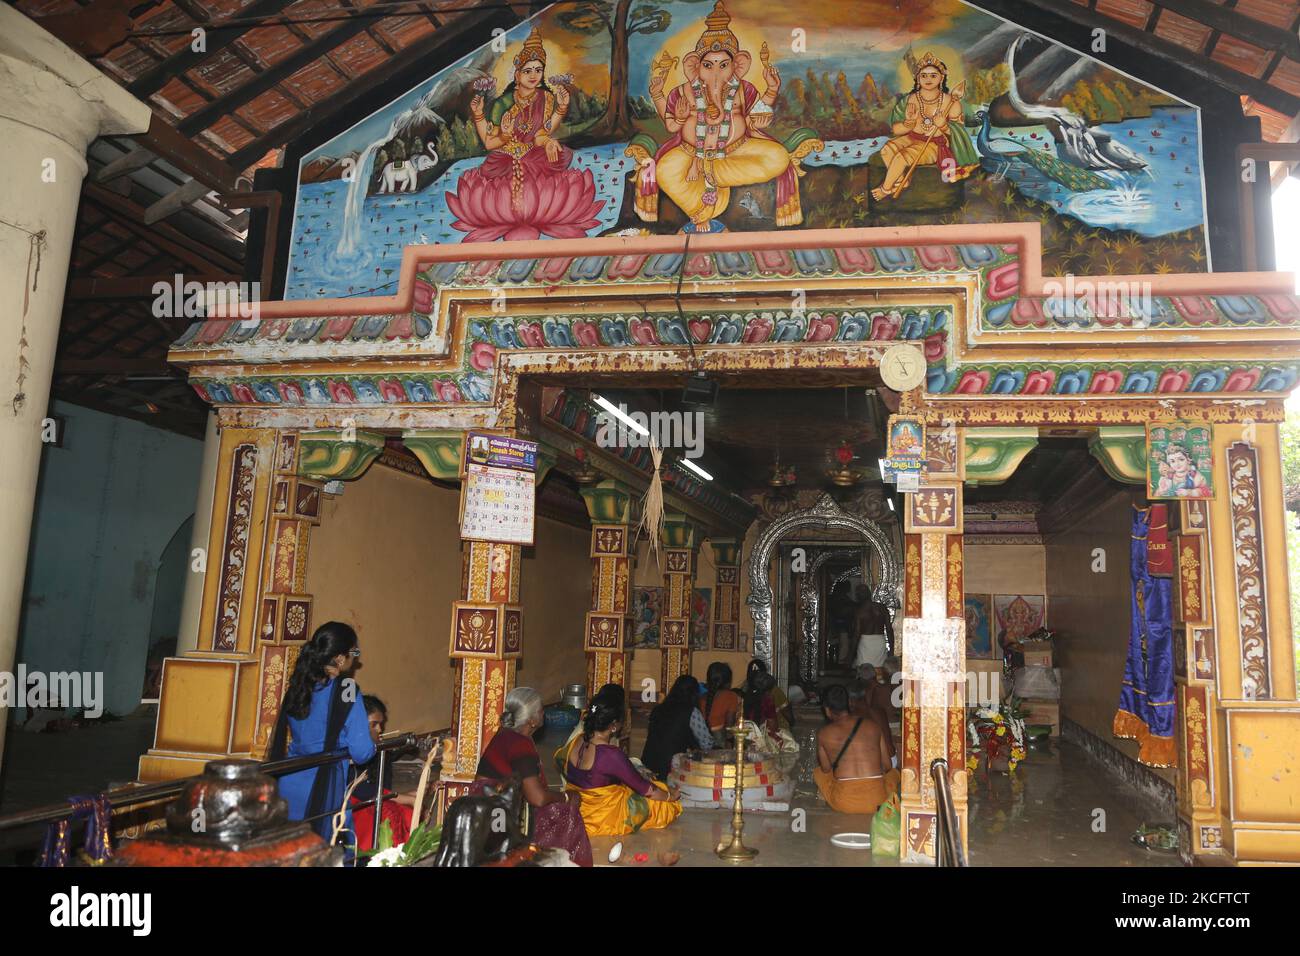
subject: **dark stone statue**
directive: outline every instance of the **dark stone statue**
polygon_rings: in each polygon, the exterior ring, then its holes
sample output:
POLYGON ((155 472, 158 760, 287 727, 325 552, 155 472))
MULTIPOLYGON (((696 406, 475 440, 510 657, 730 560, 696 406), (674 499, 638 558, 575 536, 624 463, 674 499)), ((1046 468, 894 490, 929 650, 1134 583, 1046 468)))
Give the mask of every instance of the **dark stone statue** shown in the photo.
POLYGON ((443 825, 440 846, 433 864, 438 867, 469 867, 502 860, 513 851, 527 845, 528 841, 520 826, 522 802, 522 785, 518 778, 513 778, 500 789, 487 788, 483 796, 464 796, 454 801, 447 810, 443 825))

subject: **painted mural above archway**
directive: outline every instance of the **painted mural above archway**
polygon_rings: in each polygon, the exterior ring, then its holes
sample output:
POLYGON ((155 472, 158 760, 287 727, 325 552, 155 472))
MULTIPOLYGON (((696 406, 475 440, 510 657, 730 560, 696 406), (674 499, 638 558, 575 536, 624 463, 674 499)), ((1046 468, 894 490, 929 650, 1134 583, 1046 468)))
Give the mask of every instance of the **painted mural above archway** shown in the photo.
POLYGON ((288 299, 394 294, 405 245, 631 234, 1039 221, 1045 275, 1198 272, 1207 268, 1199 111, 1181 100, 957 0, 936 0, 923 6, 874 0, 841 5, 792 5, 763 0, 669 0, 632 6, 610 0, 557 4, 474 51, 302 158, 285 295, 288 299))

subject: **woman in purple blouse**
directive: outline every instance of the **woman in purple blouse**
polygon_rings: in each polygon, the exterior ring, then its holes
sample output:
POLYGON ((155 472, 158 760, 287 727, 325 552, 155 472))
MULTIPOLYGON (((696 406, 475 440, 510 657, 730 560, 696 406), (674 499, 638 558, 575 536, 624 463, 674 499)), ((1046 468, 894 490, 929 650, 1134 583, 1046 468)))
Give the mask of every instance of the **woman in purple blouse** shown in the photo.
POLYGON ((622 729, 622 709, 609 706, 607 702, 593 701, 584 719, 582 740, 571 751, 565 767, 567 786, 580 794, 582 816, 589 835, 622 835, 667 826, 680 815, 682 808, 677 790, 651 780, 641 774, 619 747, 613 743, 622 729))

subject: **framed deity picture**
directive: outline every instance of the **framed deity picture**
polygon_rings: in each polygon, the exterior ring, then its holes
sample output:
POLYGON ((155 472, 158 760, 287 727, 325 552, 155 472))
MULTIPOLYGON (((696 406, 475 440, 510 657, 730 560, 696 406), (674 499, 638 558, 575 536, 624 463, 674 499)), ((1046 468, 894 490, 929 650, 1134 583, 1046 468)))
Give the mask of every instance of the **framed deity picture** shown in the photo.
POLYGON ((1046 599, 1044 595, 995 595, 993 599, 994 617, 998 647, 998 653, 1010 643, 1022 640, 1046 624, 1045 611, 1046 599))
POLYGON ((705 650, 709 648, 712 599, 712 588, 697 588, 693 590, 690 617, 690 645, 693 650, 705 650))
POLYGON ((999 657, 993 639, 993 595, 983 594, 965 594, 966 645, 966 657, 973 659, 993 659, 999 657))
POLYGON ((641 648, 659 648, 660 626, 664 588, 660 587, 633 587, 631 615, 633 626, 633 646, 641 648))
POLYGON ((888 427, 889 431, 887 450, 887 458, 897 460, 925 459, 926 455, 924 423, 918 418, 907 416, 894 415, 889 420, 888 427))
POLYGON ((1213 432, 1210 424, 1176 422, 1148 423, 1146 436, 1148 499, 1158 500, 1207 499, 1214 497, 1213 478, 1213 432))

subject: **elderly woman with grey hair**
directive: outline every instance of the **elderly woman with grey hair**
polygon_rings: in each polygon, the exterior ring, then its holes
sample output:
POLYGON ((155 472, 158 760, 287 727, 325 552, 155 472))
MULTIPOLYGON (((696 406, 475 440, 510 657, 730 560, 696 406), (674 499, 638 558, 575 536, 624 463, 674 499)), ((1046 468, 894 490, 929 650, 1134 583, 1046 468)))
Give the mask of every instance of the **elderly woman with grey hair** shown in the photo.
POLYGON ((506 694, 498 730, 482 754, 472 792, 481 792, 487 787, 498 787, 513 777, 520 780, 524 798, 533 810, 531 814, 531 842, 540 847, 552 847, 566 850, 574 863, 583 866, 592 866, 591 848, 580 810, 580 802, 567 792, 550 790, 547 786, 533 736, 543 724, 543 706, 540 694, 534 688, 518 687, 506 694))

